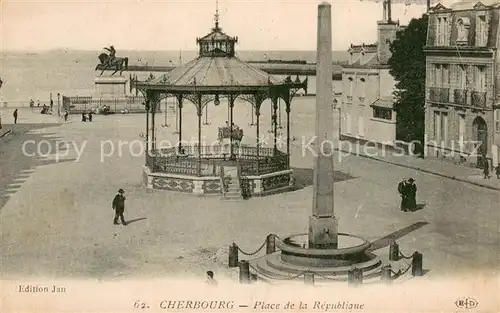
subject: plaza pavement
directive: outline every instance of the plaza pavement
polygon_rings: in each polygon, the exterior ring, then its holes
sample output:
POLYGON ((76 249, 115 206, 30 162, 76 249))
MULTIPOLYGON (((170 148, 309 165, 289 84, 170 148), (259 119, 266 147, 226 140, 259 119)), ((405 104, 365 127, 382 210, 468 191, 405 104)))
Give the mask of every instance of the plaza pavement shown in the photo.
POLYGON ((491 189, 500 191, 500 179, 496 178, 495 169, 490 170, 490 179, 484 179, 483 170, 453 163, 451 160, 447 160, 432 158, 426 158, 424 159, 408 155, 402 155, 380 148, 369 148, 365 152, 362 146, 357 150, 356 144, 352 144, 351 149, 347 149, 341 146, 340 151, 347 153, 353 153, 360 157, 368 158, 393 165, 405 167, 459 181, 491 189))
MULTIPOLYGON (((3 279, 18 278, 78 278, 111 279, 165 277, 193 275, 202 278, 205 271, 212 268, 220 276, 224 269, 213 260, 216 253, 234 241, 245 251, 252 251, 259 247, 267 234, 274 233, 282 237, 290 234, 307 232, 307 221, 311 211, 311 185, 293 192, 242 201, 221 201, 218 196, 200 197, 145 189, 142 185, 143 156, 132 156, 124 144, 121 155, 116 147, 119 141, 138 141, 144 130, 144 116, 135 115, 95 116, 93 123, 81 123, 77 115, 58 127, 47 123, 55 118, 37 115, 28 116, 51 127, 32 129, 25 134, 39 140, 50 138, 73 140, 81 147, 83 142, 87 142, 81 159, 75 163, 76 154, 73 149, 56 164, 53 156, 35 157, 29 174, 0 210, 1 227, 0 258, 3 279), (125 189, 127 198, 125 216, 131 223, 126 227, 112 225, 113 214, 111 201, 119 187, 125 189), (115 144, 115 153, 101 162, 101 143, 109 140, 115 144)), ((492 275, 498 272, 499 228, 498 192, 419 171, 349 155, 335 160, 335 169, 354 177, 335 184, 335 209, 339 222, 339 231, 362 236, 375 243, 377 254, 386 255, 390 240, 397 240, 403 253, 409 254, 418 249, 424 256, 424 268, 430 270, 425 277, 453 276, 460 272, 487 271, 492 275), (410 213, 400 213, 396 187, 401 177, 415 177, 418 188, 418 202, 423 209, 410 213)), ((292 135, 313 132, 314 125, 309 109, 297 107, 293 112, 292 135)), ((292 149, 292 166, 303 176, 301 181, 310 181, 312 162, 311 155, 301 156, 301 148, 295 143, 292 149)), ((0 146, 2 155, 14 151, 19 155, 22 136, 13 137, 8 144, 0 146)), ((173 127, 161 127, 163 116, 157 118, 158 137, 174 141, 173 127)), ((196 135, 195 117, 185 117, 184 126, 185 139, 196 135)), ((226 118, 223 110, 204 131, 213 135, 226 118)), ((243 114, 236 117, 237 123, 245 127, 245 135, 251 132, 243 114)), ((263 118, 262 129, 270 128, 263 118)), ((193 114, 186 109, 186 116, 193 114)))

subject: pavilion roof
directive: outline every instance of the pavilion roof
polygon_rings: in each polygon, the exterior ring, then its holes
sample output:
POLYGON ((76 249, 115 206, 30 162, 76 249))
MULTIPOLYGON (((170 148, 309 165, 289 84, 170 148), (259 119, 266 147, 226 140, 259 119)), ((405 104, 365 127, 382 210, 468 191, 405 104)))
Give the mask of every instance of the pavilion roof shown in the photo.
POLYGON ((202 56, 193 60, 182 66, 176 68, 151 83, 155 83, 176 86, 188 86, 192 85, 209 87, 240 86, 266 86, 270 84, 281 84, 279 80, 267 73, 235 57, 206 57, 202 56))
POLYGON ((215 41, 231 41, 235 39, 235 38, 232 37, 223 32, 222 32, 221 28, 217 27, 218 28, 214 28, 211 33, 208 34, 203 37, 198 39, 198 41, 210 41, 214 40, 215 41))

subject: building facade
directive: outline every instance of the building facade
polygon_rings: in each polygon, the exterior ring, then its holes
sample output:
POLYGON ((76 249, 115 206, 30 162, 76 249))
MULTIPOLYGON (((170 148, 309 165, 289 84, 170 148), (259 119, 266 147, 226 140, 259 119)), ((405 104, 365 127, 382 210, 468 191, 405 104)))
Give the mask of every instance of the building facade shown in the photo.
POLYGON ((485 1, 477 2, 468 1, 456 3, 449 8, 439 4, 430 10, 429 18, 427 44, 425 48, 426 56, 426 127, 425 131, 426 145, 425 153, 427 157, 437 157, 455 159, 463 163, 484 167, 484 162, 488 162, 489 167, 498 165, 498 160, 500 141, 499 107, 500 101, 500 92, 497 88, 500 84, 500 73, 497 69, 500 64, 500 58, 497 51, 499 44, 499 4, 488 5, 485 1))
POLYGON ((399 23, 391 20, 390 11, 390 2, 386 1, 384 5, 384 12, 383 19, 377 23, 378 40, 376 44, 351 45, 348 51, 350 55, 349 63, 342 70, 341 133, 341 139, 368 142, 394 147, 396 139, 396 113, 393 106, 394 101, 393 94, 395 87, 395 81, 389 73, 388 61, 391 57, 390 44, 396 37, 397 32, 401 29, 399 23))

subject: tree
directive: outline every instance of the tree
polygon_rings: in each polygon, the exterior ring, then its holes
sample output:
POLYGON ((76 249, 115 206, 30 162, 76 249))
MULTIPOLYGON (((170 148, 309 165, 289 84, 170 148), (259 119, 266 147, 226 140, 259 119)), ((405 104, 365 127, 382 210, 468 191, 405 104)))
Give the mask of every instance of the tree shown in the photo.
POLYGON ((426 59, 423 49, 426 44, 427 35, 428 19, 428 15, 424 15, 418 19, 412 19, 409 24, 405 29, 398 31, 396 38, 391 45, 391 49, 392 55, 388 63, 390 67, 390 73, 395 79, 397 83, 394 94, 396 98, 395 104, 396 118, 396 138, 399 140, 409 141, 416 140, 423 144, 425 129, 425 92, 426 70, 426 59))

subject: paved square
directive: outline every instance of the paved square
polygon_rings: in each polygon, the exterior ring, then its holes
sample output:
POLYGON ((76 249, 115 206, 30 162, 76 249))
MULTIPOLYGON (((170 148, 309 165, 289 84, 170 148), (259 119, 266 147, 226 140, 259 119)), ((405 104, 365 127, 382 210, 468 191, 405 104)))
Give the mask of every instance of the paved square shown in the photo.
MULTIPOLYGON (((3 279, 26 277, 119 279, 195 275, 201 278, 205 270, 223 271, 212 259, 219 249, 224 249, 234 241, 245 251, 254 251, 270 232, 283 237, 290 234, 307 232, 307 220, 311 210, 312 194, 307 182, 307 172, 313 166, 310 154, 301 155, 300 140, 294 140, 292 165, 300 173, 304 188, 288 193, 239 201, 221 201, 218 196, 201 197, 144 189, 141 169, 145 157, 132 155, 124 143, 119 154, 118 143, 140 141, 140 134, 144 132, 144 115, 95 116, 93 123, 81 123, 77 115, 63 125, 52 124, 56 119, 26 113, 8 140, 0 142, 0 189, 2 193, 0 255, 3 279), (79 161, 74 147, 56 163, 57 156, 23 156, 22 145, 27 140, 48 140, 53 150, 58 138, 73 141, 83 152, 79 161), (126 227, 112 225, 113 213, 110 202, 119 188, 125 189, 127 198, 125 218, 133 221, 126 227), (115 144, 115 153, 101 161, 101 143, 109 140, 115 144)), ((499 192, 443 178, 354 156, 345 156, 334 164, 340 179, 335 184, 335 209, 339 222, 339 231, 365 237, 379 247, 377 254, 387 254, 387 243, 396 238, 403 253, 409 254, 418 249, 424 256, 424 266, 430 277, 455 274, 457 270, 498 272, 499 256, 499 192), (418 188, 418 202, 424 208, 412 213, 400 213, 397 185, 401 177, 415 177, 418 188)), ((292 136, 312 136, 314 114, 311 99, 297 99, 292 114, 292 136)), ((227 115, 222 107, 209 112, 212 124, 203 130, 213 136, 227 115)), ((174 140, 173 127, 162 127, 164 115, 157 116, 158 138, 174 140)), ((197 133, 192 112, 185 109, 185 139, 197 133)), ((252 140, 250 119, 243 114, 235 122, 245 128, 248 140, 252 140)), ((269 129, 268 119, 262 116, 262 130, 269 129)), ((26 152, 34 152, 35 145, 30 145, 26 152)))

